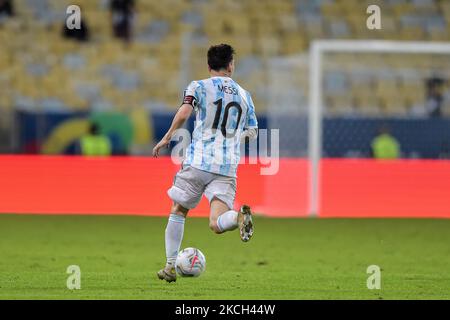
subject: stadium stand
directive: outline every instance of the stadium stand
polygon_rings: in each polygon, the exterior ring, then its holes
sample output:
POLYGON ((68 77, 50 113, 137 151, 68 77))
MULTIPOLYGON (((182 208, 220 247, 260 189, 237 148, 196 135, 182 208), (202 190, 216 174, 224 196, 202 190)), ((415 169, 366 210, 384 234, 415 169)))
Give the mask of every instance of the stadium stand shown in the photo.
MULTIPOLYGON (((283 127, 295 129, 298 125, 298 120, 289 125, 290 114, 300 116, 307 114, 308 100, 308 52, 310 41, 317 39, 371 39, 441 41, 450 41, 450 2, 442 0, 245 0, 176 0, 154 1, 136 0, 131 43, 126 43, 113 37, 109 0, 78 0, 83 20, 89 29, 90 40, 82 43, 64 38, 61 33, 67 17, 66 10, 70 0, 13 0, 15 15, 0 17, 0 85, 7 94, 0 95, 0 131, 10 132, 18 111, 32 113, 40 112, 85 114, 94 112, 150 113, 154 121, 159 117, 158 113, 169 114, 178 108, 183 90, 190 80, 208 77, 205 61, 205 53, 209 45, 220 42, 231 42, 236 49, 238 58, 235 79, 251 91, 260 118, 274 125, 283 121, 283 127), (382 8, 382 30, 368 30, 366 26, 366 9, 369 4, 379 4, 382 8)), ((442 99, 441 116, 450 117, 450 58, 445 55, 421 55, 330 53, 325 56, 323 78, 325 118, 369 119, 398 118, 428 118, 427 80, 438 77, 444 80, 439 89, 442 99)), ((305 155, 306 137, 297 138, 297 130, 286 130, 290 133, 281 140, 291 140, 281 155, 305 155)), ((46 128, 45 121, 36 119, 35 133, 38 143, 44 143, 46 128)), ((155 123, 154 137, 158 138, 164 128, 155 123)), ((27 134, 21 133, 18 138, 7 138, 19 140, 27 134)), ((23 143, 19 143, 18 150, 24 150, 23 143)))
MULTIPOLYGON (((61 31, 68 1, 52 0, 15 0, 16 17, 1 19, 0 38, 3 48, 0 53, 1 83, 9 94, 1 96, 1 107, 43 108, 54 110, 84 110, 88 108, 121 110, 138 106, 173 109, 178 107, 180 91, 186 84, 180 82, 180 51, 189 50, 189 78, 201 78, 207 76, 204 64, 204 50, 210 43, 229 41, 235 44, 239 57, 238 81, 242 81, 255 95, 255 99, 261 111, 267 107, 264 90, 266 79, 258 66, 265 65, 269 58, 303 54, 311 39, 324 38, 381 38, 404 40, 450 40, 450 3, 446 1, 415 1, 391 0, 383 2, 383 29, 374 33, 365 28, 365 16, 360 14, 368 5, 378 1, 340 0, 288 1, 251 0, 245 1, 222 0, 208 1, 137 1, 132 45, 126 46, 112 37, 110 15, 107 1, 77 0, 82 9, 82 17, 91 30, 92 38, 88 44, 75 43, 61 38, 61 31), (187 31, 191 32, 189 46, 182 49, 182 37, 187 31)), ((377 59, 368 56, 355 71, 353 55, 330 58, 340 67, 334 72, 332 65, 325 75, 325 86, 329 89, 326 100, 330 115, 354 113, 365 115, 384 114, 400 115, 408 113, 425 100, 423 82, 434 68, 449 75, 448 57, 414 57, 394 56, 377 59), (416 72, 406 78, 398 77, 399 72, 389 72, 393 68, 416 72), (367 82, 366 89, 361 82, 362 77, 367 82)), ((308 92, 302 85, 307 75, 305 71, 294 79, 306 98, 308 92)))

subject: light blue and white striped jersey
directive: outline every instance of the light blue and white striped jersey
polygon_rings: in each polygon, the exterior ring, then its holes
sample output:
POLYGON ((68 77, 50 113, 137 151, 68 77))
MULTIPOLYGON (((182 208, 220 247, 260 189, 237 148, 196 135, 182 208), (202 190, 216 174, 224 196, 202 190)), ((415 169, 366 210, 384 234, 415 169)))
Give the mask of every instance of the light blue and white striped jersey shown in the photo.
POLYGON ((192 140, 187 150, 183 165, 189 165, 201 170, 227 176, 236 177, 237 167, 240 160, 240 142, 243 131, 249 129, 258 127, 254 106, 249 92, 245 90, 229 77, 212 77, 198 81, 192 81, 185 91, 183 102, 193 105, 196 115, 195 127, 192 136, 192 140))

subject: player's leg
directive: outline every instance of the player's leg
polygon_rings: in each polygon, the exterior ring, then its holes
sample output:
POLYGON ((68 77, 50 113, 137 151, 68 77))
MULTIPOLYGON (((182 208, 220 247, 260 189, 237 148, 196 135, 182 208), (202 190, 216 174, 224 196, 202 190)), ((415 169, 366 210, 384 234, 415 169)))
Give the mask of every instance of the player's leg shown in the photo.
POLYGON ((166 260, 166 264, 164 268, 160 270, 157 274, 159 279, 168 281, 169 282, 176 281, 176 277, 175 264, 178 253, 180 249, 181 243, 183 238, 184 230, 185 219, 189 210, 185 208, 181 205, 175 202, 174 202, 171 208, 171 213, 169 216, 168 222, 165 231, 165 240, 166 260))
POLYGON ((242 206, 238 213, 233 210, 236 188, 236 179, 234 178, 216 175, 206 187, 205 192, 206 197, 210 200, 210 227, 214 232, 219 234, 224 232, 233 230, 239 227, 241 240, 245 242, 249 240, 253 234, 253 222, 250 207, 246 205, 242 206))
POLYGON ((169 282, 176 280, 175 263, 181 244, 183 238, 185 221, 188 211, 193 208, 196 207, 201 198, 204 188, 203 184, 198 179, 191 168, 187 167, 182 169, 175 177, 173 185, 168 192, 169 197, 173 200, 173 203, 166 228, 165 233, 166 267, 158 272, 158 277, 169 282))
POLYGON ((224 202, 218 198, 214 197, 210 203, 210 215, 209 226, 212 231, 218 234, 236 229, 238 226, 238 214, 235 210, 230 210, 229 206, 224 202))
POLYGON ((165 242, 167 265, 171 266, 175 265, 176 258, 180 249, 181 244, 184 232, 184 228, 185 220, 189 211, 190 210, 175 202, 174 202, 171 208, 171 213, 169 216, 168 222, 165 231, 165 242))

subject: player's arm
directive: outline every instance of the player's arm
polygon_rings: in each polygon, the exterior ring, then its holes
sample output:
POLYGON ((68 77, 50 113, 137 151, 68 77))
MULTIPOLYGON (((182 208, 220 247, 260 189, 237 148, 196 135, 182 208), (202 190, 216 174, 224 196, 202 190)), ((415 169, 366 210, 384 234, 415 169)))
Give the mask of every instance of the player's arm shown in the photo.
POLYGON ((244 130, 241 136, 241 142, 245 142, 245 139, 248 138, 250 139, 248 140, 253 140, 257 138, 258 134, 258 128, 247 128, 249 129, 244 129, 244 130))
POLYGON ((258 123, 253 102, 249 93, 247 93, 247 98, 249 103, 249 107, 247 111, 246 120, 244 130, 241 136, 241 142, 244 142, 246 138, 249 138, 249 140, 253 140, 257 138, 258 134, 258 123))
POLYGON ((179 109, 174 117, 171 125, 169 129, 165 135, 158 144, 154 147, 153 152, 153 157, 158 157, 160 149, 164 147, 168 147, 169 144, 176 130, 182 127, 185 122, 192 114, 193 108, 191 104, 183 104, 179 109))

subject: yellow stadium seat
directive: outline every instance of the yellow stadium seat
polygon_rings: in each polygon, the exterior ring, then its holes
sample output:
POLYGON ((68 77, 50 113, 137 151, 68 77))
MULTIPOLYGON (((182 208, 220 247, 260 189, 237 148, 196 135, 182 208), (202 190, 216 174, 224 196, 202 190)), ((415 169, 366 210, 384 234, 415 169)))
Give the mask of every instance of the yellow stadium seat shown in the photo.
POLYGON ((326 3, 323 3, 320 9, 322 14, 326 17, 338 17, 342 16, 342 7, 337 3, 330 2, 330 3, 324 2, 326 3))
MULTIPOLYGON (((110 13, 103 0, 81 0, 77 2, 90 27, 93 38, 90 43, 83 45, 63 39, 61 35, 62 21, 55 21, 50 26, 35 17, 33 6, 29 6, 29 0, 15 0, 15 6, 19 17, 6 22, 0 30, 0 42, 4 45, 0 51, 0 70, 10 92, 17 92, 34 99, 50 96, 60 97, 75 108, 87 108, 88 103, 77 97, 74 90, 79 83, 89 83, 100 87, 100 96, 125 108, 141 104, 147 100, 160 100, 171 108, 179 106, 180 87, 188 84, 179 84, 181 55, 190 49, 190 55, 183 63, 188 63, 188 78, 204 78, 208 76, 205 58, 209 44, 229 42, 236 48, 239 68, 239 60, 254 55, 264 60, 277 56, 298 55, 306 51, 311 40, 330 37, 328 24, 334 21, 346 21, 349 27, 349 35, 341 35, 353 39, 388 39, 450 41, 450 1, 435 1, 435 5, 416 7, 412 1, 354 0, 320 1, 320 21, 305 20, 298 11, 297 2, 289 0, 215 0, 198 2, 173 0, 157 1, 136 1, 137 13, 134 28, 134 35, 144 33, 151 22, 163 20, 169 24, 169 33, 158 42, 148 43, 135 41, 129 46, 112 37, 110 13), (102 72, 106 66, 114 65, 126 72, 137 73, 142 81, 139 88, 134 92, 120 93, 111 85, 111 79, 102 72), (426 14, 441 15, 447 22, 448 30, 401 27, 404 17, 417 12, 426 14), (379 4, 382 9, 382 30, 372 31, 366 28, 366 9, 369 4, 379 4), (42 78, 31 77, 27 72, 28 63, 42 63, 50 66, 50 73, 42 78), (186 49, 182 45, 182 36, 184 32, 204 33, 208 40, 203 43, 192 43, 186 49), (66 54, 77 54, 82 56, 86 63, 85 67, 73 70, 63 64, 66 54), (198 13, 202 16, 202 26, 196 26, 181 19, 190 11, 198 13)), ((346 97, 330 96, 330 110, 341 113, 357 111, 366 114, 375 114, 380 105, 389 114, 403 110, 405 105, 420 104, 424 98, 424 89, 422 85, 385 80, 378 80, 372 88, 370 83, 353 83, 346 97), (400 104, 394 104, 396 98, 400 100, 400 104)), ((417 70, 418 76, 424 78, 430 70, 449 70, 448 56, 423 56, 353 54, 329 55, 334 64, 329 66, 330 70, 351 71, 356 63, 360 66, 369 66, 373 69, 391 68, 393 73, 399 70, 410 68, 417 70)), ((268 74, 258 71, 242 76, 242 81, 249 90, 254 91, 261 88, 261 82, 268 74)), ((50 0, 50 10, 61 11, 71 2, 67 0, 50 0)), ((308 88, 307 70, 296 78, 300 87, 308 88)), ((255 96, 260 100, 257 108, 266 108, 268 102, 255 96)))
POLYGON ((383 96, 380 98, 381 102, 381 110, 387 115, 404 115, 407 113, 407 109, 405 101, 403 96, 401 95, 398 95, 394 96, 383 96))

